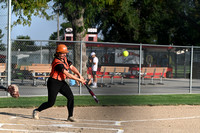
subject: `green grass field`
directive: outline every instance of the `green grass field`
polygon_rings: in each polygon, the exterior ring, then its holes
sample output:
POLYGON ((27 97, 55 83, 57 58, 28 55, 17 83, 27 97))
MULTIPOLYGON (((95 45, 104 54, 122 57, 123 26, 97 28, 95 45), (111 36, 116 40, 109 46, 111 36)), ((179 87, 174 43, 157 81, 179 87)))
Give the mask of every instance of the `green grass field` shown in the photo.
MULTIPOLYGON (((137 95, 117 96, 97 96, 100 101, 100 103, 99 104, 95 103, 95 102, 91 96, 75 96, 75 106, 142 106, 146 105, 150 106, 169 105, 200 105, 200 94, 176 94, 172 95, 137 95)), ((15 99, 10 97, 8 98, 0 98, 0 108, 8 108, 19 107, 23 108, 36 107, 40 105, 42 103, 47 101, 47 97, 21 97, 17 99, 15 99)), ((58 96, 56 101, 55 106, 64 106, 66 105, 66 101, 65 97, 61 96, 58 96)))

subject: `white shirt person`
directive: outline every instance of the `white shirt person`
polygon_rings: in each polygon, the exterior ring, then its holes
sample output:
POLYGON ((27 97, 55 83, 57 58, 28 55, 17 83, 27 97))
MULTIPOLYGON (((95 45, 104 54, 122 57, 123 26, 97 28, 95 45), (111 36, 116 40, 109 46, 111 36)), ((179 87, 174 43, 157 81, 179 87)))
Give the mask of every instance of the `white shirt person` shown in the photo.
POLYGON ((94 52, 91 53, 92 59, 92 70, 93 82, 93 86, 90 87, 97 88, 97 77, 96 73, 98 69, 98 58, 96 57, 96 53, 94 52))

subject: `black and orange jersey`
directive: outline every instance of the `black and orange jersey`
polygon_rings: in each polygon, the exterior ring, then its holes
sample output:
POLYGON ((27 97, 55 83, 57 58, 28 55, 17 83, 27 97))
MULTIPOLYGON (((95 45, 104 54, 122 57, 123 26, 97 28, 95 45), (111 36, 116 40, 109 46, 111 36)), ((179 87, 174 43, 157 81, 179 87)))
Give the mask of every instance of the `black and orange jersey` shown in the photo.
POLYGON ((58 58, 54 58, 53 62, 52 63, 52 69, 50 74, 50 78, 51 77, 60 81, 64 80, 66 79, 66 75, 63 73, 64 69, 67 70, 69 69, 70 65, 72 65, 72 62, 70 61, 65 57, 64 60, 64 62, 62 61, 58 58))

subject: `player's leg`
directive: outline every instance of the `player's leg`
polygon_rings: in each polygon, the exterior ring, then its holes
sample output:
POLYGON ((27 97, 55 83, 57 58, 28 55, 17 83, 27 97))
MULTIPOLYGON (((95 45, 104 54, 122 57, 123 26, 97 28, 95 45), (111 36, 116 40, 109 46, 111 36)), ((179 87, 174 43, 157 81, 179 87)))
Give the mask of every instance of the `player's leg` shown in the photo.
POLYGON ((95 86, 97 86, 97 79, 96 70, 95 73, 94 77, 95 79, 94 78, 95 86))
POLYGON ((38 111, 41 111, 48 108, 53 106, 56 100, 56 98, 60 88, 61 88, 62 84, 62 82, 54 79, 53 78, 49 78, 48 83, 47 81, 48 96, 48 101, 42 104, 38 109, 38 111))
POLYGON ((96 71, 92 71, 93 79, 93 85, 90 87, 94 88, 97 88, 97 78, 96 71))
POLYGON ((33 118, 35 119, 39 119, 39 115, 38 113, 48 108, 53 106, 56 100, 56 98, 60 88, 61 88, 62 82, 54 79, 53 78, 49 78, 47 82, 48 96, 48 101, 43 103, 38 107, 40 108, 35 109, 33 112, 33 118))
POLYGON ((59 92, 64 96, 67 98, 67 102, 68 116, 68 120, 73 122, 74 121, 75 121, 73 118, 74 102, 74 96, 72 92, 70 87, 69 86, 66 82, 63 82, 63 85, 59 92))
POLYGON ((87 81, 88 85, 91 85, 92 83, 92 77, 89 73, 87 76, 87 81))

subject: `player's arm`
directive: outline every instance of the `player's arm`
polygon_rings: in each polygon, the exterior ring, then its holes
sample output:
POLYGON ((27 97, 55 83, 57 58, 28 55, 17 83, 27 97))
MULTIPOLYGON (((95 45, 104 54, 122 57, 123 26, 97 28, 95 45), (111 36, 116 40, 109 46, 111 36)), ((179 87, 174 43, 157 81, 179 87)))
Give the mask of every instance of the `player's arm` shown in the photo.
MULTIPOLYGON (((84 81, 84 79, 79 78, 74 75, 69 73, 68 70, 65 69, 63 64, 59 64, 55 66, 55 70, 61 72, 63 72, 68 78, 76 80, 83 83, 84 81)), ((70 66, 71 66, 71 65, 70 64, 70 66)))
POLYGON ((77 69, 75 69, 77 68, 72 65, 70 65, 70 69, 77 75, 82 79, 84 80, 84 79, 77 69))
POLYGON ((97 59, 95 57, 93 60, 93 64, 96 65, 97 63, 97 59))
POLYGON ((85 82, 85 80, 77 77, 75 75, 71 74, 66 70, 64 68, 63 72, 68 78, 73 79, 80 82, 84 84, 85 82))
POLYGON ((78 75, 79 78, 83 80, 84 80, 84 79, 77 69, 77 68, 73 66, 71 61, 69 60, 67 60, 67 62, 70 67, 70 68, 72 71, 73 72, 77 75, 78 75))
POLYGON ((75 69, 77 68, 72 65, 70 65, 70 68, 74 73, 80 77, 81 75, 77 69, 75 69))

